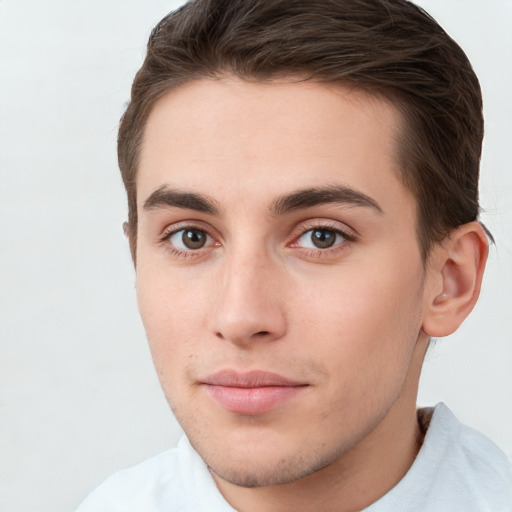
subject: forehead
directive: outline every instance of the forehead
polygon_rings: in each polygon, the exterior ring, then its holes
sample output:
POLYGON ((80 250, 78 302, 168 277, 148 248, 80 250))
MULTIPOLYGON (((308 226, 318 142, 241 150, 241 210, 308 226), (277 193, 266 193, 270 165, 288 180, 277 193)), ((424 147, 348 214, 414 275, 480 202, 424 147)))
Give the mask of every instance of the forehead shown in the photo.
POLYGON ((137 181, 139 205, 158 187, 164 185, 207 193, 223 200, 258 198, 265 200, 292 187, 301 188, 337 184, 349 186, 368 194, 387 195, 396 194, 398 186, 405 197, 407 193, 399 180, 395 136, 401 128, 401 118, 396 108, 383 99, 346 87, 308 82, 286 82, 250 83, 234 78, 208 79, 192 82, 169 92, 156 103, 147 121, 142 144, 137 181))

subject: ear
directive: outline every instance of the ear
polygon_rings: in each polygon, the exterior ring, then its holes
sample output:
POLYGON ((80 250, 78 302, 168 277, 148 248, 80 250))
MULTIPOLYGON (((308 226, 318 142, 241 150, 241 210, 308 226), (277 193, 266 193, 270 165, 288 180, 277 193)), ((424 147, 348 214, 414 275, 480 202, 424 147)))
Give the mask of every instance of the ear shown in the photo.
POLYGON ((451 232, 447 238, 433 248, 428 267, 425 300, 425 311, 422 328, 425 333, 432 337, 442 337, 454 333, 472 310, 479 296, 484 271, 488 253, 488 239, 482 226, 476 221, 464 225, 451 232))
POLYGON ((130 230, 130 226, 128 222, 123 222, 123 231, 124 235, 128 238, 130 247, 130 251, 132 259, 135 267, 136 265, 136 243, 132 234, 131 236, 130 230))

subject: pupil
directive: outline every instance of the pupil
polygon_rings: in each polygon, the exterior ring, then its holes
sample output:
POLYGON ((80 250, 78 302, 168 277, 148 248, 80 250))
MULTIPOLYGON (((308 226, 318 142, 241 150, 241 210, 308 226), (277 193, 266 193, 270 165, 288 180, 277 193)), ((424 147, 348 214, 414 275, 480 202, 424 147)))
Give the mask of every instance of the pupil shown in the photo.
POLYGON ((206 239, 205 233, 201 231, 197 230, 185 230, 182 236, 182 240, 185 246, 190 249, 197 249, 201 248, 205 245, 206 239))
POLYGON ((314 245, 319 248, 326 248, 331 247, 334 243, 336 238, 336 234, 334 232, 326 230, 317 230, 312 232, 311 238, 314 245))

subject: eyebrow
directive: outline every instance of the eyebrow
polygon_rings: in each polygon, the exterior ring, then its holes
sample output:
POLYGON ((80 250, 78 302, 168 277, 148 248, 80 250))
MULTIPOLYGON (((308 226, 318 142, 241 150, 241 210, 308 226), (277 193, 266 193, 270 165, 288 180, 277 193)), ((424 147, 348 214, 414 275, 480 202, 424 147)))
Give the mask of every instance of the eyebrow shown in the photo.
POLYGON ((201 194, 188 192, 183 192, 171 189, 167 185, 163 185, 151 193, 145 201, 143 206, 145 210, 150 210, 159 209, 167 207, 175 207, 193 210, 204 213, 215 215, 219 215, 219 209, 215 200, 207 196, 201 194))
POLYGON ((273 202, 271 206, 271 211, 276 214, 280 215, 294 210, 310 208, 324 204, 335 203, 352 206, 371 208, 382 214, 383 210, 377 202, 369 196, 350 187, 339 185, 332 185, 332 186, 308 188, 299 190, 287 195, 282 196, 273 202))
MULTIPOLYGON (((335 203, 345 205, 371 208, 382 214, 382 209, 376 201, 367 195, 350 187, 339 185, 334 185, 323 187, 316 187, 303 189, 281 196, 271 203, 270 210, 274 215, 280 215, 296 210, 310 208, 324 204, 335 203)), ((149 195, 143 206, 145 210, 161 209, 167 207, 174 207, 192 210, 213 215, 219 215, 218 203, 213 199, 205 195, 191 192, 183 192, 169 188, 167 185, 162 185, 149 195)))

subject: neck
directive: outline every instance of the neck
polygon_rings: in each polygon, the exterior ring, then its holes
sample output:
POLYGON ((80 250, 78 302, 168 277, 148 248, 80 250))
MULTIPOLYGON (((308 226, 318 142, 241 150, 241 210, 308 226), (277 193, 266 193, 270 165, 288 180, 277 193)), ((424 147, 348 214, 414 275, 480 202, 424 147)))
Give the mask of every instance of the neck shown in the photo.
POLYGON ((270 510, 274 512, 289 512, 299 510, 303 512, 316 512, 320 510, 327 512, 353 512, 360 511, 376 501, 394 487, 405 475, 413 463, 423 441, 423 435, 417 421, 416 401, 420 371, 428 340, 418 345, 408 374, 400 395, 388 412, 373 431, 332 463, 320 470, 297 481, 288 484, 276 486, 252 488, 239 487, 223 480, 217 476, 212 475, 219 489, 229 503, 239 512, 258 512, 270 510))

